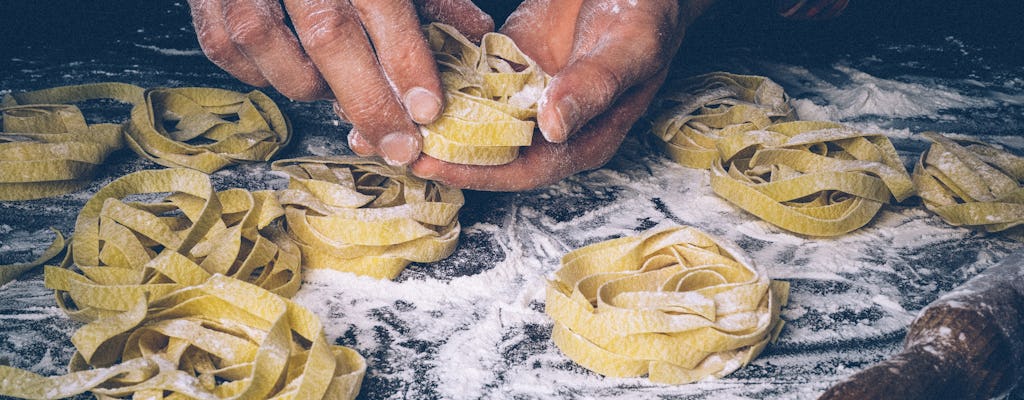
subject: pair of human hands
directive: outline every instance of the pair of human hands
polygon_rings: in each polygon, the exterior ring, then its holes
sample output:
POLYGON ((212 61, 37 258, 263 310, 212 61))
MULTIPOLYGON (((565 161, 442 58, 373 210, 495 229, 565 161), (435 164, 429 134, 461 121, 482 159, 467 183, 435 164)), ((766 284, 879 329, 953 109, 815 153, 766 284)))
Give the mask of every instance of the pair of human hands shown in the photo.
POLYGON ((361 156, 379 155, 393 165, 411 165, 414 174, 454 186, 482 190, 525 190, 552 183, 580 171, 600 167, 614 155, 632 124, 641 116, 666 76, 668 65, 680 44, 686 27, 712 0, 525 0, 500 29, 554 78, 540 100, 538 123, 541 135, 511 163, 498 166, 476 166, 447 163, 420 153, 422 141, 417 124, 428 124, 441 114, 444 98, 435 62, 420 28, 420 18, 452 25, 475 41, 495 28, 493 20, 469 0, 283 0, 243 0, 189 0, 199 43, 210 60, 245 83, 257 86, 272 86, 288 98, 305 101, 334 99, 336 112, 353 125, 348 137, 350 148, 361 156), (295 30, 286 25, 286 14, 295 30))

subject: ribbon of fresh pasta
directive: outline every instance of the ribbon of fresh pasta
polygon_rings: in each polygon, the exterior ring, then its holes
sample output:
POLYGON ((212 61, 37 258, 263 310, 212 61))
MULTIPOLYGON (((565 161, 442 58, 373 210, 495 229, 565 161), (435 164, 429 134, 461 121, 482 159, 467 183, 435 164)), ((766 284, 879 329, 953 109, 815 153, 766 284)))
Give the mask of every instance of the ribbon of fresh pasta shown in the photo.
POLYGON ((122 126, 118 124, 88 124, 80 110, 76 106, 61 103, 101 99, 112 99, 129 103, 141 99, 142 88, 124 84, 89 84, 6 95, 0 108, 3 125, 0 131, 0 200, 27 200, 59 195, 75 191, 88 184, 96 167, 102 163, 110 153, 122 147, 122 126))
POLYGON ((423 127, 423 153, 447 162, 478 165, 497 165, 509 163, 518 157, 519 147, 530 145, 533 137, 538 101, 550 78, 537 64, 523 53, 509 37, 495 33, 485 34, 479 47, 475 45, 450 25, 432 24, 425 28, 427 38, 437 61, 445 94, 446 106, 439 119, 423 127))
POLYGON ((715 72, 686 79, 680 85, 680 90, 668 92, 661 101, 663 110, 658 112, 652 127, 652 133, 661 139, 664 151, 676 162, 689 168, 708 169, 720 157, 716 144, 722 137, 737 133, 764 128, 775 123, 795 120, 795 114, 782 87, 765 77, 732 74, 723 72, 715 72))
POLYGON ((267 161, 291 139, 290 123, 270 98, 257 90, 244 94, 227 90, 210 88, 157 88, 146 90, 143 103, 133 108, 126 136, 127 143, 141 156, 168 167, 186 167, 209 173, 240 162, 267 161), (168 128, 173 123, 174 129, 168 128))
MULTIPOLYGON (((212 276, 177 253, 172 252, 157 259, 163 268, 177 269, 173 282, 179 289, 158 296, 154 293, 137 292, 111 293, 111 308, 127 305, 122 312, 106 316, 82 327, 71 337, 77 350, 69 367, 70 373, 63 376, 45 377, 26 371, 0 366, 0 394, 33 399, 58 399, 89 391, 101 399, 126 398, 158 398, 227 399, 242 398, 353 399, 358 392, 366 366, 364 358, 350 348, 327 344, 320 321, 312 312, 288 300, 253 285, 218 274, 212 276)), ((47 274, 61 269, 50 267, 47 274)))
POLYGON ((58 256, 66 247, 66 242, 64 237, 59 230, 52 229, 56 236, 55 240, 48 247, 39 257, 32 261, 12 264, 0 265, 0 286, 12 281, 25 272, 37 267, 58 256))
POLYGON ((775 124, 764 129, 733 133, 719 140, 718 146, 722 159, 714 163, 711 170, 711 187, 716 194, 764 220, 789 231, 814 236, 832 236, 852 231, 868 223, 883 205, 893 198, 899 202, 914 194, 913 184, 889 139, 882 134, 867 134, 830 122, 797 121, 775 124))
POLYGON ((300 252, 279 227, 284 212, 271 191, 249 192, 238 189, 215 192, 207 175, 191 169, 144 170, 123 177, 102 188, 81 210, 68 254, 59 267, 47 267, 44 284, 57 291, 57 302, 72 318, 89 323, 72 336, 77 351, 65 376, 49 377, 0 366, 0 394, 28 398, 61 398, 90 390, 101 399, 126 397, 219 399, 224 398, 254 398, 351 399, 357 395, 365 369, 365 360, 352 349, 327 344, 319 321, 313 313, 285 299, 296 292, 300 283, 300 252))
POLYGON ((931 148, 921 155, 914 170, 913 180, 926 207, 953 225, 978 227, 990 232, 1002 231, 1024 223, 1024 158, 980 142, 969 140, 954 140, 933 132, 927 132, 922 135, 932 141, 931 148))
POLYGON ((327 268, 380 278, 393 279, 411 262, 433 262, 445 258, 454 251, 460 231, 458 212, 465 201, 461 191, 410 175, 403 169, 356 157, 308 158, 278 160, 271 165, 274 170, 285 172, 290 178, 289 188, 279 192, 278 199, 285 208, 288 233, 302 250, 304 266, 310 268, 327 268))
POLYGON ((783 323, 778 314, 788 298, 788 283, 769 280, 765 272, 736 251, 726 249, 721 243, 691 227, 670 227, 588 246, 566 254, 547 289, 546 311, 554 321, 552 340, 567 356, 586 368, 608 376, 629 377, 647 374, 651 381, 676 384, 692 382, 711 376, 722 377, 741 367, 757 356, 767 343, 777 338, 783 323))
POLYGON ((0 134, 0 200, 27 200, 53 196, 74 191, 86 185, 95 167, 103 162, 109 153, 121 148, 124 141, 140 155, 162 165, 173 167, 186 167, 209 173, 239 162, 266 161, 290 140, 291 132, 289 122, 270 98, 257 90, 246 94, 211 88, 143 89, 134 85, 111 82, 60 87, 6 95, 0 108, 3 124, 0 134), (80 110, 71 103, 97 99, 112 99, 133 105, 130 120, 122 124, 87 124, 80 110))

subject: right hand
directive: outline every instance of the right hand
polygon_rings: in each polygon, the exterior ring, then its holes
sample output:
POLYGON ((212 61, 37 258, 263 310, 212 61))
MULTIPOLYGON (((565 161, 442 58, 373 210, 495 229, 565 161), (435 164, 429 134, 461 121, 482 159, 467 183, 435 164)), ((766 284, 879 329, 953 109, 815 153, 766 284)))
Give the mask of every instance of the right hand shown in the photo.
POLYGON ((468 0, 381 1, 377 0, 284 0, 283 5, 276 0, 189 0, 194 24, 201 48, 211 61, 243 82, 260 87, 271 86, 292 100, 309 101, 334 98, 336 112, 354 126, 348 137, 351 150, 362 156, 379 155, 392 165, 406 165, 419 158, 422 139, 416 125, 429 123, 438 117, 443 108, 443 93, 434 58, 421 30, 418 14, 427 20, 448 23, 475 40, 494 29, 493 19, 468 0), (285 13, 294 27, 294 32, 285 23, 285 13))

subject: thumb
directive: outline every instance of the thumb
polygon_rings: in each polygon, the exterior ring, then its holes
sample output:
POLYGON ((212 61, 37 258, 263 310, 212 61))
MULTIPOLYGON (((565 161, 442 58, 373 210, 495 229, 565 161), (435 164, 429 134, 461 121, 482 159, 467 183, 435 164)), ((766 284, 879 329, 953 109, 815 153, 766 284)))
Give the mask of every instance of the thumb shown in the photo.
POLYGON ((668 35, 657 25, 627 24, 608 24, 600 29, 580 29, 576 32, 596 32, 597 38, 577 37, 573 55, 566 66, 555 75, 539 101, 538 124, 542 134, 548 141, 558 143, 565 141, 590 120, 609 109, 623 92, 645 81, 666 68, 681 40, 681 33, 668 35))

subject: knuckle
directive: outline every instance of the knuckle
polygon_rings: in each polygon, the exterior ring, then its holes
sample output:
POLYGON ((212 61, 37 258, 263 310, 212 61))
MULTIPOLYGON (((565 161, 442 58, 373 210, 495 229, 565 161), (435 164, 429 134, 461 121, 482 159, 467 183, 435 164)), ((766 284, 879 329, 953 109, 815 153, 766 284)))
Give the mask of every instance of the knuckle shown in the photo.
POLYGON ((393 94, 389 88, 381 88, 374 85, 357 89, 351 88, 350 93, 359 93, 356 101, 351 101, 344 105, 345 113, 354 124, 362 126, 361 132, 370 136, 377 136, 373 134, 386 134, 394 130, 386 128, 389 126, 397 126, 398 122, 408 119, 404 115, 400 115, 392 111, 396 108, 393 94))
POLYGON ((311 51, 323 50, 339 44, 339 39, 346 40, 350 32, 361 32, 362 29, 355 14, 350 10, 337 7, 331 7, 313 12, 305 16, 305 27, 300 33, 304 46, 311 51))
POLYGON ((229 17, 226 22, 226 28, 228 32, 228 36, 232 42, 244 47, 248 47, 258 45, 267 41, 270 37, 272 33, 272 28, 269 24, 256 18, 235 18, 229 17))
POLYGON ((278 91, 290 99, 298 101, 313 101, 322 98, 325 90, 325 85, 319 77, 305 78, 296 79, 285 85, 281 85, 277 87, 278 91))

